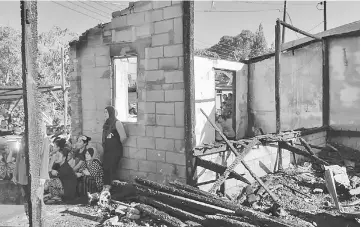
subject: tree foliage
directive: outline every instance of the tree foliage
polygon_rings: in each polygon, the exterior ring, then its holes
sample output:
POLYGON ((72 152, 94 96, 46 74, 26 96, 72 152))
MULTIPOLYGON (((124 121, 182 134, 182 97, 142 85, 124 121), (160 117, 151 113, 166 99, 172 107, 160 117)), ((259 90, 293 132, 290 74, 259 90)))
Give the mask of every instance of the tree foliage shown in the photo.
MULTIPOLYGON (((77 34, 73 33, 66 29, 62 29, 58 27, 53 27, 50 31, 46 32, 40 33, 38 39, 38 74, 41 85, 48 85, 61 84, 61 47, 63 47, 64 53, 64 73, 68 80, 71 65, 69 63, 69 41, 75 38, 77 34)), ((0 52, 1 56, 0 61, 0 82, 1 86, 22 86, 22 70, 21 47, 21 32, 9 27, 0 27, 0 52)), ((44 113, 55 121, 59 121, 59 119, 63 119, 63 103, 58 103, 54 97, 49 93, 42 93, 40 103, 42 103, 41 109, 44 113)), ((24 117, 22 99, 15 108, 11 115, 13 120, 19 124, 23 124, 22 120, 24 117)), ((1 113, 10 112, 16 103, 3 102, 1 105, 1 113)), ((62 100, 62 92, 54 92, 58 100, 62 100)), ((70 108, 68 112, 70 114, 70 108)))
POLYGON ((249 30, 244 30, 239 34, 235 36, 222 36, 218 43, 208 48, 201 50, 197 50, 195 53, 201 56, 210 57, 210 52, 213 55, 218 56, 220 59, 238 61, 243 60, 255 57, 264 54, 269 53, 273 49, 267 47, 267 43, 264 36, 262 23, 260 24, 258 30, 254 33, 249 30))

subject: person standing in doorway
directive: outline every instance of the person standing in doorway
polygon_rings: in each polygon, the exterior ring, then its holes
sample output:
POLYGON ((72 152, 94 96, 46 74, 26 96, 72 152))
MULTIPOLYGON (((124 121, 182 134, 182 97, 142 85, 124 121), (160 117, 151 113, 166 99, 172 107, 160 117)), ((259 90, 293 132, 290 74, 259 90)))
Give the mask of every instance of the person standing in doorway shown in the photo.
POLYGON ((102 143, 104 152, 103 159, 104 183, 103 189, 110 190, 111 184, 115 177, 118 166, 120 160, 123 155, 123 145, 127 137, 123 124, 116 117, 116 111, 113 106, 106 107, 104 112, 106 121, 103 126, 102 143))

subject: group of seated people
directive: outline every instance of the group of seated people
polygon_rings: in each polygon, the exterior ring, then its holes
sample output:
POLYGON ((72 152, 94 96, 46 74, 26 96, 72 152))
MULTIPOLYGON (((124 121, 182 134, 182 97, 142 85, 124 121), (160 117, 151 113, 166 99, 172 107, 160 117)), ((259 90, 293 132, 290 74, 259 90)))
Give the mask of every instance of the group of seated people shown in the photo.
POLYGON ((50 149, 49 158, 49 175, 50 179, 46 180, 44 189, 45 191, 44 200, 50 199, 55 200, 71 201, 78 196, 84 196, 88 193, 101 192, 103 185, 103 170, 101 162, 95 157, 95 149, 87 146, 92 138, 82 135, 78 139, 73 145, 71 141, 64 138, 58 137, 54 138, 53 145, 50 149))

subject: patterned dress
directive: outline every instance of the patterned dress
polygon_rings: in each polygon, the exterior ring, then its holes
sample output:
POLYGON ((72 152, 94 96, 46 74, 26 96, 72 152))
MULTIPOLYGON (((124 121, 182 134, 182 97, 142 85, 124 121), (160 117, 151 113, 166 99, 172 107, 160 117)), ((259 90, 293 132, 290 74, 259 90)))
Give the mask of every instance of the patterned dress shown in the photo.
POLYGON ((0 179, 5 180, 11 180, 13 177, 15 166, 15 161, 6 162, 6 160, 3 156, 0 160, 0 179))
POLYGON ((73 170, 66 161, 65 163, 60 166, 58 170, 58 176, 56 177, 46 181, 47 186, 49 187, 49 191, 52 197, 59 196, 57 197, 62 197, 63 201, 68 201, 74 199, 76 194, 76 190, 77 180, 76 176, 73 170))
POLYGON ((94 159, 86 163, 85 161, 79 170, 80 174, 83 170, 87 169, 89 171, 90 175, 91 176, 82 176, 80 179, 78 187, 78 193, 81 195, 85 195, 88 193, 86 192, 92 193, 99 192, 102 190, 103 186, 103 168, 101 163, 98 159, 94 159))

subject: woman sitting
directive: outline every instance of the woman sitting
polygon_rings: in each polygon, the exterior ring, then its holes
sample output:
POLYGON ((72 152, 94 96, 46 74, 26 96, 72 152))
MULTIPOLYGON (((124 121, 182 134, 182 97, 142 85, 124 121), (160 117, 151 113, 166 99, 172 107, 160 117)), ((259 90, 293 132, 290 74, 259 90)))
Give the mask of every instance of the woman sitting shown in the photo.
POLYGON ((61 148, 55 155, 54 163, 59 164, 58 170, 51 169, 50 174, 52 178, 45 183, 45 189, 50 191, 50 196, 55 200, 62 200, 66 202, 74 199, 76 195, 76 190, 77 178, 73 170, 69 165, 67 161, 67 151, 61 148))
POLYGON ((57 157, 57 154, 59 151, 64 149, 66 144, 66 139, 56 138, 53 143, 53 145, 49 154, 49 172, 52 170, 58 170, 59 166, 59 164, 55 162, 57 157))
POLYGON ((103 170, 101 162, 98 159, 94 158, 94 149, 92 148, 88 148, 85 152, 85 161, 76 174, 79 179, 78 189, 78 193, 83 196, 84 194, 85 196, 87 192, 92 193, 99 192, 102 190, 103 186, 103 170))
POLYGON ((0 179, 7 180, 12 180, 14 171, 16 160, 13 156, 13 149, 10 149, 9 145, 7 143, 5 146, 5 151, 4 153, 0 155, 0 179))
POLYGON ((75 160, 74 166, 73 168, 75 172, 78 172, 80 168, 85 162, 85 154, 88 148, 88 145, 91 140, 91 138, 87 136, 83 135, 81 137, 80 135, 74 147, 73 159, 75 160))

